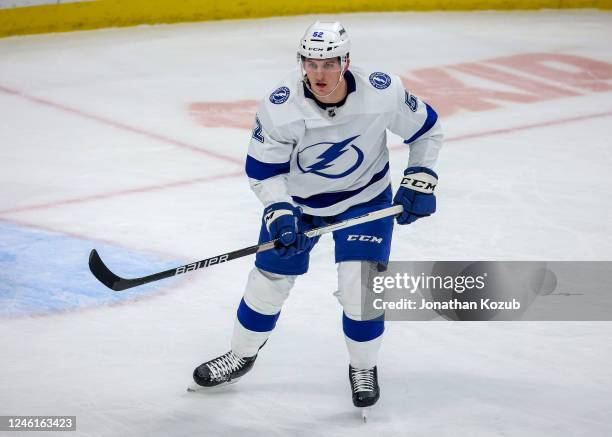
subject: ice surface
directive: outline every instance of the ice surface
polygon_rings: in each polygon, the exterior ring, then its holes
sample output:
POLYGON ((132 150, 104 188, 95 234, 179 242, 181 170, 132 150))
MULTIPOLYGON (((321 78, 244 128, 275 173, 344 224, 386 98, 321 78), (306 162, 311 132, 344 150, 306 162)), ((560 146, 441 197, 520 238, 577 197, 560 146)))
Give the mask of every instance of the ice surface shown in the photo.
MULTIPOLYGON (((309 274, 298 281, 273 334, 251 374, 226 390, 208 394, 184 392, 194 366, 227 351, 233 320, 252 259, 243 259, 161 283, 164 289, 148 298, 110 305, 101 298, 94 307, 36 316, 0 313, 0 414, 29 415, 40 414, 77 415, 77 435, 283 435, 402 435, 445 436, 612 435, 611 323, 388 323, 380 361, 381 399, 364 426, 350 399, 340 308, 331 293, 336 287, 332 240, 324 237, 313 253, 309 274)), ((5 284, 22 284, 55 294, 50 270, 84 274, 87 260, 73 255, 83 248, 107 244, 117 273, 127 275, 147 259, 188 262, 254 243, 262 210, 241 172, 250 131, 228 126, 205 128, 189 109, 193 103, 260 100, 294 66, 296 41, 314 17, 152 26, 0 39, 0 224, 15 234, 0 244, 1 293, 14 293, 15 303, 23 297, 5 284), (43 245, 34 243, 38 234, 63 236, 43 245), (14 268, 15 259, 26 259, 30 268, 14 268), (14 239, 30 230, 29 239, 14 239)), ((442 117, 447 140, 439 161, 439 212, 395 233, 392 254, 394 260, 609 260, 612 253, 611 151, 612 79, 605 69, 589 82, 559 83, 549 78, 537 78, 572 95, 524 102, 496 101, 491 109, 459 111, 442 117)), ((353 39, 352 62, 414 79, 413 93, 429 96, 431 89, 415 80, 414 72, 430 69, 446 72, 470 86, 525 93, 509 85, 470 75, 456 66, 533 53, 575 56, 611 64, 612 14, 594 11, 356 14, 340 16, 353 39)), ((408 158, 399 138, 390 136, 393 179, 396 184, 408 158)), ((454 92, 446 81, 438 88, 452 96, 454 92)), ((79 292, 79 284, 71 281, 71 292, 79 292)), ((526 71, 512 73, 534 80, 526 71)))

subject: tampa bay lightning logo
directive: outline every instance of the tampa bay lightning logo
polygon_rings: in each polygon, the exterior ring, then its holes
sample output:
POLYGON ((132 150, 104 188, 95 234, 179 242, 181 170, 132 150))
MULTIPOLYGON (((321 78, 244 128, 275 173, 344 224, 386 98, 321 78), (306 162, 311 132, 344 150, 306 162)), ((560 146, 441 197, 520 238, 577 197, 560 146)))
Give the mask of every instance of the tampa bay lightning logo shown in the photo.
POLYGON ((312 173, 322 177, 334 179, 341 178, 348 175, 354 171, 360 166, 364 159, 364 153, 356 146, 352 142, 360 135, 351 137, 336 143, 330 142, 323 142, 310 145, 299 152, 297 158, 297 164, 299 169, 304 173, 312 173))
POLYGON ((290 89, 284 86, 277 89, 270 95, 269 100, 274 104, 281 104, 285 102, 289 99, 290 93, 290 89))
POLYGON ((369 80, 370 82, 375 88, 380 89, 384 89, 390 86, 391 80, 390 76, 384 73, 380 72, 374 72, 369 76, 369 80))

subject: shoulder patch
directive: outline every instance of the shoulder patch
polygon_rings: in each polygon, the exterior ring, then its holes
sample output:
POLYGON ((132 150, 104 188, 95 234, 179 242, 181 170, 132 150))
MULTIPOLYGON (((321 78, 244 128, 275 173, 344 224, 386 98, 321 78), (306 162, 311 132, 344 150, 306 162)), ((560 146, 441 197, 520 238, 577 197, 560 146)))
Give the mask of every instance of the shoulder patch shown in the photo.
POLYGON ((276 104, 281 104, 285 102, 289 99, 290 95, 290 91, 288 87, 282 86, 274 91, 270 96, 269 99, 271 103, 276 104))
POLYGON ((380 90, 388 88, 391 83, 391 79, 389 75, 381 72, 374 72, 369 76, 369 80, 372 85, 376 88, 380 90))

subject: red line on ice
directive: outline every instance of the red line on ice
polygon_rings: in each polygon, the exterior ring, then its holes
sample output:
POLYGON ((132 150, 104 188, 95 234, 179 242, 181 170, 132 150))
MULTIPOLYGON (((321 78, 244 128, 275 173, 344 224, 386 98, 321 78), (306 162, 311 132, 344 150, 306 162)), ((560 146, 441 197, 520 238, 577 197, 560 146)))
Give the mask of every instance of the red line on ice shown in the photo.
POLYGON ((599 113, 562 119, 552 120, 533 124, 501 129, 494 130, 477 133, 461 135, 456 137, 452 137, 444 140, 448 142, 457 141, 462 141, 468 139, 477 138, 487 136, 509 133, 536 128, 552 126, 572 122, 586 120, 594 118, 606 117, 612 115, 612 111, 599 113))
POLYGON ((73 204, 112 198, 126 195, 143 193, 194 184, 214 181, 244 175, 243 171, 216 175, 162 184, 150 186, 92 195, 83 197, 62 200, 41 204, 14 208, 0 211, 0 214, 8 214, 33 210, 44 209, 73 204))
MULTIPOLYGON (((463 141, 469 139, 491 136, 510 133, 536 128, 552 126, 572 122, 586 120, 603 117, 612 116, 612 111, 607 111, 609 112, 598 113, 568 118, 553 120, 526 125, 480 132, 445 138, 443 142, 454 142, 463 141)), ((389 149, 396 150, 406 146, 404 144, 395 144, 397 145, 390 146, 389 149)))
POLYGON ((18 96, 32 102, 36 103, 102 123, 120 129, 145 136, 149 138, 199 153, 234 164, 243 165, 243 160, 200 148, 194 145, 162 135, 148 131, 103 117, 45 99, 25 94, 23 92, 9 88, 0 85, 0 91, 12 95, 18 96))
MULTIPOLYGON (((245 174, 241 171, 239 172, 229 173, 209 177, 205 177, 159 185, 132 189, 64 200, 43 204, 27 206, 4 210, 0 211, 0 214, 6 214, 41 209, 52 208, 58 206, 66 205, 111 198, 124 195, 134 194, 183 186, 199 183, 204 183, 221 179, 242 176, 245 174)), ((459 136, 446 138, 445 142, 463 141, 469 139, 511 133, 524 130, 542 127, 557 125, 570 122, 585 120, 602 117, 611 116, 612 111, 600 113, 568 118, 553 120, 527 125, 461 135, 459 136)), ((388 146, 392 150, 396 150, 406 146, 403 144, 388 146)))

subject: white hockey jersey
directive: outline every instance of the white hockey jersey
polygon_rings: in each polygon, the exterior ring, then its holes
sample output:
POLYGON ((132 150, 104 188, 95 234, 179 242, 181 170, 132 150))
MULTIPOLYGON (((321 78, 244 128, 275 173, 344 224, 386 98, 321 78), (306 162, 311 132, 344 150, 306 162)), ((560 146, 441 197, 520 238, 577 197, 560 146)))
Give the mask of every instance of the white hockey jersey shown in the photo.
POLYGON ((305 213, 318 216, 330 216, 338 214, 352 206, 371 200, 389 186, 389 158, 386 134, 387 129, 405 139, 405 143, 410 145, 409 166, 434 167, 442 141, 442 133, 436 112, 428 105, 405 90, 399 77, 379 72, 367 72, 352 67, 345 75, 348 91, 347 98, 341 106, 320 105, 304 86, 297 72, 287 77, 259 106, 248 152, 246 170, 252 188, 265 206, 277 202, 285 201, 302 207, 305 213))

